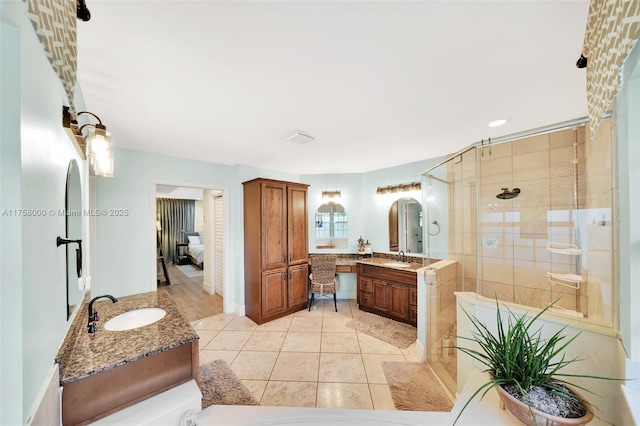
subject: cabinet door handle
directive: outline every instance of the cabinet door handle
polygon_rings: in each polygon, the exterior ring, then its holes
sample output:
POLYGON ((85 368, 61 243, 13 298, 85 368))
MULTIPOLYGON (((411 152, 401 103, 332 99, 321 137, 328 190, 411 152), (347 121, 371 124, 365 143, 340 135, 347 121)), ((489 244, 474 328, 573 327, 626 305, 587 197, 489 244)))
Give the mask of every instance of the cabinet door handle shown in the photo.
POLYGON ((289 262, 293 261, 292 260, 292 255, 293 254, 289 253, 289 262))
POLYGON ((285 255, 282 255, 282 263, 286 262, 285 261, 285 255))
POLYGON ((291 280, 291 279, 292 274, 290 270, 289 272, 289 280, 291 280))

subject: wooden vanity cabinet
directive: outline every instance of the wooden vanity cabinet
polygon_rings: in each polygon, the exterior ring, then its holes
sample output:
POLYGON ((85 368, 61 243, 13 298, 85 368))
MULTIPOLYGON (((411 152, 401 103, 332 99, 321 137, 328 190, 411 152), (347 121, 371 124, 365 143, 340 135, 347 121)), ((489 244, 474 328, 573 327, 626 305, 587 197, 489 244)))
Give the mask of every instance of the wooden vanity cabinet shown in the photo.
POLYGON ((358 264, 358 284, 357 299, 361 310, 378 314, 396 320, 408 323, 415 326, 417 322, 417 277, 415 272, 409 271, 404 271, 372 265, 358 264))
POLYGON ((243 183, 244 191, 244 242, 245 264, 245 314, 256 323, 260 324, 308 307, 308 221, 306 196, 308 185, 304 184, 259 178, 243 183))

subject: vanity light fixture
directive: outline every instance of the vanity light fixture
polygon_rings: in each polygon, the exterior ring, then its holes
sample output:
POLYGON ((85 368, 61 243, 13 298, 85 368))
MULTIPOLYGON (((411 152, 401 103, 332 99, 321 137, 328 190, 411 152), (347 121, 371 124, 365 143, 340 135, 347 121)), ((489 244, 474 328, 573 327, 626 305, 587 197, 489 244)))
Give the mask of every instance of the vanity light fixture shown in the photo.
POLYGON ((77 113, 77 117, 83 114, 88 114, 95 118, 98 122, 98 124, 88 123, 78 127, 77 120, 72 120, 68 107, 63 106, 63 127, 71 138, 79 152, 82 159, 89 159, 91 166, 92 174, 96 176, 109 177, 113 177, 114 172, 113 149, 111 139, 106 127, 97 115, 88 111, 84 111, 77 113))
POLYGON ((375 194, 381 195, 399 192, 403 192, 416 191, 421 189, 421 182, 412 182, 408 184, 401 184, 393 186, 389 185, 386 187, 378 187, 375 194))
POLYGON ((325 199, 340 199, 341 197, 341 192, 339 191, 323 191, 322 194, 322 198, 325 199))

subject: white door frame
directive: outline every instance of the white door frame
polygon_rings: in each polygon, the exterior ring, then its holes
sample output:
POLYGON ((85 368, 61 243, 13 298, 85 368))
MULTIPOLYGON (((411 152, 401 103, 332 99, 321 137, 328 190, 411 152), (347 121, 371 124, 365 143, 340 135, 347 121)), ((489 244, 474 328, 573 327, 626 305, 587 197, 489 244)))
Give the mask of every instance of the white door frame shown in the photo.
MULTIPOLYGON (((157 291, 157 272, 156 219, 157 215, 156 202, 156 193, 157 185, 163 185, 213 190, 217 190, 222 192, 223 202, 223 288, 224 293, 223 300, 223 307, 224 313, 234 313, 235 301, 233 296, 235 293, 231 287, 232 279, 232 269, 230 263, 230 226, 229 219, 230 215, 229 208, 229 187, 225 185, 215 185, 192 182, 159 180, 151 182, 151 191, 152 197, 150 197, 151 209, 152 215, 149 219, 149 265, 151 273, 150 291, 157 291)), ((206 258, 208 262, 214 262, 214 253, 208 253, 206 258)))

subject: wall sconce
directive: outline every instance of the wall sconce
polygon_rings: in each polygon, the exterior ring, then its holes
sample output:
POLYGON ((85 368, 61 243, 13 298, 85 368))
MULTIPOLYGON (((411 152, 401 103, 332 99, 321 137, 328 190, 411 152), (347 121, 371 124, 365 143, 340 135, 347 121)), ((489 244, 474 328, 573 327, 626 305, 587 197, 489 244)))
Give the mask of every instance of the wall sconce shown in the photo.
POLYGON ((325 199, 331 199, 336 200, 341 198, 341 192, 339 191, 323 191, 322 194, 322 198, 325 199))
POLYGON ((387 194, 399 192, 406 192, 420 190, 421 188, 421 182, 413 182, 409 184, 401 184, 393 186, 390 185, 386 187, 378 187, 376 191, 377 195, 387 194))
POLYGON ((93 113, 86 111, 79 112, 77 115, 87 114, 92 116, 99 121, 97 124, 88 123, 78 127, 77 120, 72 120, 68 107, 63 106, 63 127, 74 143, 82 159, 89 159, 92 173, 97 176, 109 177, 113 177, 114 172, 113 149, 111 139, 106 127, 102 123, 99 117, 93 113), (85 135, 82 130, 88 128, 85 135))

